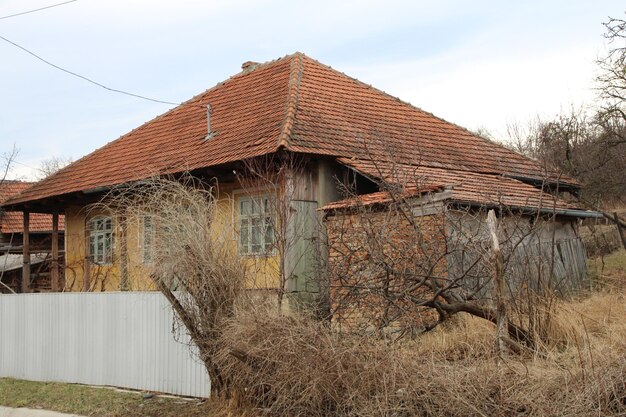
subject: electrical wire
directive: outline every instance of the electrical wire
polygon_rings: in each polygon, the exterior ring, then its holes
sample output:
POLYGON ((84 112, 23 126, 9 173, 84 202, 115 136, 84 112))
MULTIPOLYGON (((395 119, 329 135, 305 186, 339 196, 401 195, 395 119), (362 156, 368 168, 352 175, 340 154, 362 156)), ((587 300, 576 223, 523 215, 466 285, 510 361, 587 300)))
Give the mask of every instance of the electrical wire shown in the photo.
POLYGON ((0 20, 14 17, 39 11, 59 6, 78 1, 79 0, 71 0, 63 2, 44 7, 14 14, 0 17, 0 20))
POLYGON ((34 57, 39 60, 59 70, 86 81, 109 91, 110 91, 130 96, 154 102, 163 104, 176 105, 180 105, 181 103, 172 102, 155 99, 121 90, 112 88, 104 85, 84 76, 71 71, 61 67, 41 57, 33 52, 6 38, 0 35, 0 39, 20 49, 34 57))

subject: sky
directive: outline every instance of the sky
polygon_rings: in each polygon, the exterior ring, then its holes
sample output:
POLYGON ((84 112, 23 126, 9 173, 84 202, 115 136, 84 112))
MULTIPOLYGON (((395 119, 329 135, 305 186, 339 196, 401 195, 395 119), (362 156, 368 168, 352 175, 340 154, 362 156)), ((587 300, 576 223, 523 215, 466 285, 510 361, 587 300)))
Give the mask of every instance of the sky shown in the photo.
MULTIPOLYGON (((1 17, 59 3, 64 0, 0 0, 0 35, 57 65, 111 88, 178 104, 239 72, 243 61, 265 62, 299 51, 321 62, 447 120, 472 130, 485 130, 498 140, 507 140, 507 126, 512 123, 525 124, 537 117, 548 118, 572 108, 593 108, 596 98, 594 79, 598 71, 595 62, 607 50, 602 23, 610 16, 624 18, 624 0, 463 1, 337 0, 296 1, 206 0, 81 0, 29 14, 3 19, 1 17)), ((111 92, 51 67, 0 38, 0 155, 15 147, 19 150, 10 178, 33 179, 40 175, 38 167, 50 157, 78 159, 175 106, 111 92)))

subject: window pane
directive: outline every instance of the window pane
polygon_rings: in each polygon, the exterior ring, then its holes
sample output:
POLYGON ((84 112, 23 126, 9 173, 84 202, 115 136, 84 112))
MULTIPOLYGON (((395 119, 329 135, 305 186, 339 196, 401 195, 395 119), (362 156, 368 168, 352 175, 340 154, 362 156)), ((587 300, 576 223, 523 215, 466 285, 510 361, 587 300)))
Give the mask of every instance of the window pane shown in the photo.
POLYGON ((237 214, 238 218, 239 234, 238 241, 241 254, 262 254, 273 249, 274 237, 274 233, 271 215, 273 211, 272 204, 275 202, 270 194, 262 195, 240 197, 238 205, 239 209, 237 214))
POLYGON ((241 219, 240 225, 239 236, 240 247, 241 253, 247 254, 249 251, 248 244, 249 246, 249 225, 247 219, 241 219))
POLYGON ((261 201, 257 198, 256 198, 252 200, 252 213, 253 215, 257 215, 261 213, 261 201))
POLYGON ((251 252, 256 253, 261 252, 261 234, 262 230, 261 225, 261 219, 257 218, 251 219, 250 242, 251 252))
POLYGON ((265 252, 269 252, 273 249, 274 237, 274 230, 270 220, 266 218, 265 230, 264 243, 264 248, 265 252))
POLYGON ((244 216, 248 216, 250 213, 250 207, 251 203, 249 199, 242 199, 240 202, 240 215, 244 216))

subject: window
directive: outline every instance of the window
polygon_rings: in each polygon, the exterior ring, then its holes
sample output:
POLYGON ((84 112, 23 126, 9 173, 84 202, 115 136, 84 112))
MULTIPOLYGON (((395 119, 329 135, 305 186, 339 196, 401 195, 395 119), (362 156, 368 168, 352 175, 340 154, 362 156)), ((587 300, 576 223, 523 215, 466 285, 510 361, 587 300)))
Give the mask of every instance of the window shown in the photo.
POLYGON ((238 219, 239 241, 239 252, 243 255, 267 255, 272 253, 275 239, 274 232, 273 212, 272 207, 273 197, 269 195, 259 195, 257 196, 243 196, 238 198, 238 219))
POLYGON ((154 238, 155 232, 153 216, 147 215, 143 217, 143 226, 142 245, 143 263, 150 263, 153 261, 154 247, 154 238))
POLYGON ((97 264, 107 264, 112 262, 112 247, 113 243, 112 222, 111 217, 97 217, 89 221, 88 225, 89 235, 89 252, 92 263, 97 264))

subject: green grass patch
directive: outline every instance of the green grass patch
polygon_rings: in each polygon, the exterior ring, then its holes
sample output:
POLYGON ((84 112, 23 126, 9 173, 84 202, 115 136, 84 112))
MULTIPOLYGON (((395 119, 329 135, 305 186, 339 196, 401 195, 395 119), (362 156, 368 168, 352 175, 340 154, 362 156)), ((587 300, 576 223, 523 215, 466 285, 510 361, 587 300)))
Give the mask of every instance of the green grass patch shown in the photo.
POLYGON ((198 416, 216 416, 224 414, 224 405, 216 400, 203 401, 155 396, 146 400, 140 392, 121 392, 108 388, 99 388, 75 384, 23 381, 9 378, 0 378, 0 405, 10 407, 39 408, 88 416, 126 417, 135 416, 193 417, 198 416))

